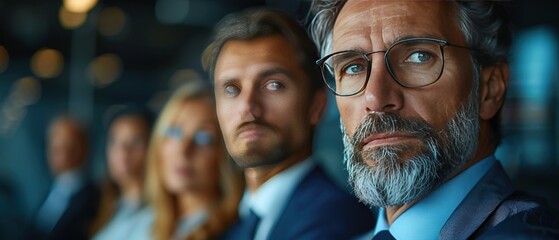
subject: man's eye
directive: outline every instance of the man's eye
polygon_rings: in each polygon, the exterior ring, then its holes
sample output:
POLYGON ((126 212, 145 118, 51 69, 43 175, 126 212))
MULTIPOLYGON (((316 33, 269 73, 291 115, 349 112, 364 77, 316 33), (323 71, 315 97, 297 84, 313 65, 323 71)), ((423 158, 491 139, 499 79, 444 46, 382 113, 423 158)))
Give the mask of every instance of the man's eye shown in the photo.
POLYGON ((240 91, 241 90, 237 87, 233 85, 229 85, 224 88, 224 90, 225 94, 230 97, 234 97, 238 95, 239 95, 240 91))
POLYGON ((277 81, 272 81, 266 84, 266 89, 273 91, 276 91, 281 89, 284 88, 284 85, 277 81))
POLYGON ((409 55, 407 59, 405 59, 405 62, 412 63, 424 63, 429 61, 430 59, 431 61, 431 54, 427 52, 421 51, 417 51, 419 52, 415 52, 410 55, 409 55))
POLYGON ((361 73, 364 69, 363 65, 356 64, 352 64, 347 66, 343 69, 344 74, 353 75, 361 73))

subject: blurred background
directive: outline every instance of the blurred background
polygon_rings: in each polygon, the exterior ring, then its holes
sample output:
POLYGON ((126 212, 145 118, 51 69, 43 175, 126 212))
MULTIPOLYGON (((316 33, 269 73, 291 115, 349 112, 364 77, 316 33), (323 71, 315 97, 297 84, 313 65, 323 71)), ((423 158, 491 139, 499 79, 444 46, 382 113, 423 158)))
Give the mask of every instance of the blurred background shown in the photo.
MULTIPOLYGON (((171 91, 184 82, 199 78, 207 79, 200 63, 200 56, 207 43, 211 29, 218 20, 228 13, 250 7, 265 5, 282 9, 301 20, 305 19, 311 0, 63 0, 0 0, 0 212, 13 211, 24 220, 29 218, 47 192, 52 180, 45 157, 45 138, 48 125, 53 117, 61 113, 69 113, 84 122, 89 130, 91 147, 89 161, 90 175, 97 180, 105 175, 105 147, 106 131, 102 122, 110 112, 123 104, 135 104, 146 105, 156 114, 171 91)), ((559 86, 559 19, 555 16, 559 5, 552 1, 535 3, 527 0, 505 2, 510 11, 516 35, 511 58, 511 81, 503 114, 504 139, 496 154, 520 189, 545 198, 559 210, 559 203, 559 86)), ((342 156, 341 134, 339 130, 339 115, 331 95, 328 109, 317 134, 316 149, 317 157, 340 186, 347 188, 345 171, 341 162, 342 156)))

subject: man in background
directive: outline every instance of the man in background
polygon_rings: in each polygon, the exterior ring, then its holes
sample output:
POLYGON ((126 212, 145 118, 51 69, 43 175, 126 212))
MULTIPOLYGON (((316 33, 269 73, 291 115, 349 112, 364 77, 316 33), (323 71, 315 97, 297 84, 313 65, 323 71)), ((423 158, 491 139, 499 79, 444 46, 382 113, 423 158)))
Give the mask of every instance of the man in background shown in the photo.
POLYGON ((34 229, 28 239, 87 239, 90 224, 96 213, 99 202, 99 190, 85 177, 84 170, 88 149, 88 141, 86 131, 77 121, 68 116, 59 116, 51 124, 48 131, 47 158, 50 169, 55 179, 49 193, 33 219, 34 229))

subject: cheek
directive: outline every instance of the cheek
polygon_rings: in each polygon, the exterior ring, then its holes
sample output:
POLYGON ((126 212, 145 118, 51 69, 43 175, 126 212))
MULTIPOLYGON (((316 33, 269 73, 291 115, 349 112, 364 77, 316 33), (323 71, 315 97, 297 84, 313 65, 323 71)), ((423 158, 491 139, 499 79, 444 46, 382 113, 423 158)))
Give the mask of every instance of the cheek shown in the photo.
POLYGON ((306 125, 309 120, 308 116, 309 116, 308 108, 306 109, 302 107, 308 105, 308 103, 298 99, 298 96, 290 95, 282 95, 280 96, 274 96, 266 97, 262 104, 261 108, 264 113, 263 117, 266 122, 271 124, 279 128, 286 128, 287 126, 295 124, 300 125, 306 125))
POLYGON ((340 114, 341 119, 347 133, 351 136, 354 131, 358 125, 361 119, 365 117, 365 113, 359 115, 358 107, 358 103, 357 99, 351 99, 347 97, 337 97, 336 101, 340 114))
POLYGON ((438 88, 415 94, 408 94, 406 97, 406 105, 409 106, 405 108, 403 115, 408 116, 418 117, 427 122, 436 129, 442 129, 446 127, 448 123, 461 109, 463 104, 465 104, 470 93, 471 87, 467 83, 466 85, 444 86, 442 84, 439 86, 432 86, 438 88))
POLYGON ((229 107, 222 104, 222 103, 218 105, 217 104, 216 111, 217 115, 219 124, 221 129, 223 130, 223 136, 226 140, 231 131, 234 130, 236 121, 236 117, 234 116, 239 116, 239 114, 233 114, 234 108, 234 106, 229 107))
POLYGON ((174 176, 175 174, 174 175, 172 160, 168 158, 164 157, 161 158, 160 173, 161 178, 162 176, 163 185, 169 190, 173 192, 176 190, 175 182, 177 182, 177 181, 174 176))
POLYGON ((164 141, 161 147, 161 155, 163 159, 177 158, 176 157, 178 150, 178 144, 174 142, 170 141, 166 140, 168 141, 164 141))
POLYGON ((121 168, 117 162, 118 162, 114 157, 110 156, 109 156, 107 164, 108 164, 108 167, 109 173, 113 179, 118 179, 121 174, 121 168))
POLYGON ((134 150, 132 153, 132 161, 131 165, 133 168, 134 172, 142 172, 145 164, 146 155, 146 151, 142 149, 140 150, 134 150))
POLYGON ((115 160, 117 157, 117 153, 113 148, 109 147, 107 147, 107 161, 110 166, 114 165, 115 160))
POLYGON ((164 179, 169 179, 173 174, 173 170, 172 172, 173 166, 173 162, 176 158, 176 147, 174 147, 172 142, 168 141, 164 141, 161 147, 161 165, 162 175, 164 179))
POLYGON ((195 160, 196 172, 200 182, 205 183, 212 183, 216 181, 218 169, 218 158, 217 154, 213 151, 206 154, 202 155, 195 160))
POLYGON ((110 150, 108 156, 108 161, 109 169, 113 169, 113 170, 117 168, 119 164, 120 160, 118 157, 118 153, 114 150, 110 150))

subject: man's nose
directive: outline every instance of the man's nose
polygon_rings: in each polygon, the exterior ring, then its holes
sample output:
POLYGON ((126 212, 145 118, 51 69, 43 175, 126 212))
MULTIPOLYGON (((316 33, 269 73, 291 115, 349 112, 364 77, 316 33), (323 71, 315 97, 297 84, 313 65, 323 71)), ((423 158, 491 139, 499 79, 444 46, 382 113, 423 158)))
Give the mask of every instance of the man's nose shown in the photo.
POLYGON ((258 88, 256 87, 252 87, 248 88, 244 88, 239 97, 240 100, 239 105, 239 113, 243 122, 248 122, 253 121, 262 117, 262 112, 261 99, 262 97, 258 88))
POLYGON ((363 93, 364 95, 363 101, 364 105, 364 109, 367 113, 378 112, 394 112, 400 110, 403 104, 402 88, 392 77, 386 65, 382 54, 374 54, 370 56, 372 60, 371 67, 371 72, 363 93))

